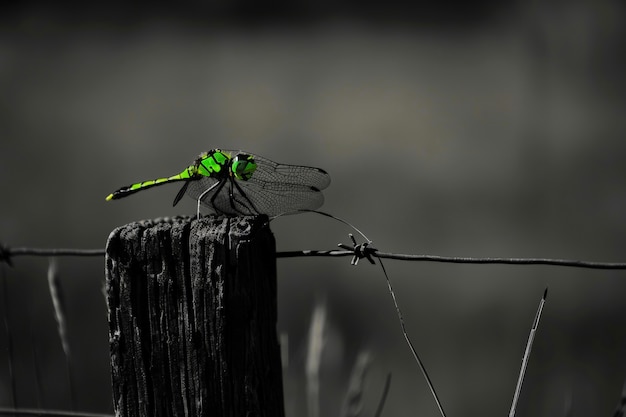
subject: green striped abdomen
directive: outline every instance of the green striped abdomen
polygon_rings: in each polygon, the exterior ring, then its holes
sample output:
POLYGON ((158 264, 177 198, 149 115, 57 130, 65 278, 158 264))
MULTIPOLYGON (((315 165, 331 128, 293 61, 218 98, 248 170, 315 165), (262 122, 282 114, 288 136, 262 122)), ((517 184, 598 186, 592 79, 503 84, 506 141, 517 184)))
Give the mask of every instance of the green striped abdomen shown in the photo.
POLYGON ((122 198, 140 191, 160 185, 168 183, 187 180, 193 177, 193 170, 194 166, 192 165, 179 174, 165 178, 154 179, 132 184, 128 186, 122 187, 110 194, 106 197, 106 201, 122 198))

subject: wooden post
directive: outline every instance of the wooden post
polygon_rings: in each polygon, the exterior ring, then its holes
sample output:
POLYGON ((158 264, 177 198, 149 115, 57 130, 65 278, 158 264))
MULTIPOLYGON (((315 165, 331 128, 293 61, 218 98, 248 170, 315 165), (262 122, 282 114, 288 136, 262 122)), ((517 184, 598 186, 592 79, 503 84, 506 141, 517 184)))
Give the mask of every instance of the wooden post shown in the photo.
POLYGON ((277 309, 275 240, 269 229, 267 215, 235 218, 207 217, 197 220, 185 217, 136 222, 115 229, 109 237, 106 250, 106 281, 114 404, 116 415, 122 417, 139 416, 284 417, 280 354, 276 331, 277 309))

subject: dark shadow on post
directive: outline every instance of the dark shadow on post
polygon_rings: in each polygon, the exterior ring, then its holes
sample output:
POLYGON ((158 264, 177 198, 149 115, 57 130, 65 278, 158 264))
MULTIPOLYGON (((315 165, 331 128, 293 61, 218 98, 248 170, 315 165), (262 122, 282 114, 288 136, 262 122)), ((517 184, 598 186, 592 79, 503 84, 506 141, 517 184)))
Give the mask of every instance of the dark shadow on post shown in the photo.
POLYGON ((281 363, 276 331, 277 310, 275 242, 265 215, 235 218, 207 217, 197 220, 185 217, 132 223, 115 229, 109 237, 106 250, 106 275, 114 404, 117 416, 252 416, 284 417, 281 363))

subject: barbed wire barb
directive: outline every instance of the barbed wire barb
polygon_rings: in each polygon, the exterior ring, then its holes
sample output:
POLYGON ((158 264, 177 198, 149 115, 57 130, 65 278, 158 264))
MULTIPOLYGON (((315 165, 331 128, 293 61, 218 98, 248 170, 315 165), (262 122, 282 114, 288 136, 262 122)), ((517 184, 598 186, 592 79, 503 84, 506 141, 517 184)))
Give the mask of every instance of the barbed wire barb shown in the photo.
POLYGON ((349 233, 348 235, 352 241, 353 246, 351 247, 348 245, 341 243, 338 244, 338 247, 345 249, 354 253, 351 263, 351 265, 357 266, 359 259, 365 258, 372 264, 376 264, 372 257, 377 251, 377 249, 368 245, 372 242, 368 241, 361 244, 357 244, 356 240, 353 234, 349 233))

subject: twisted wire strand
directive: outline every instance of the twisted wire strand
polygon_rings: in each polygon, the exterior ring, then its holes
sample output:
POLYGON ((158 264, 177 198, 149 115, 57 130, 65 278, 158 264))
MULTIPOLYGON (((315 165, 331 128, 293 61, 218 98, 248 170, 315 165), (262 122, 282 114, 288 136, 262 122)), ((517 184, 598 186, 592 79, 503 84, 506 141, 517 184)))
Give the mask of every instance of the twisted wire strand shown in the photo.
MULTIPOLYGON (((363 249, 358 247, 351 250, 307 250, 283 251, 275 253, 277 258, 309 257, 352 257, 364 254, 377 258, 407 261, 451 263, 474 264, 536 265, 545 265, 594 269, 610 269, 617 270, 626 269, 626 263, 616 262, 603 262, 561 259, 541 258, 493 257, 475 257, 447 256, 420 254, 405 254, 382 252, 370 247, 363 249)), ((20 256, 104 256, 105 249, 37 248, 0 246, 0 262, 6 262, 11 266, 13 257, 20 256)))

